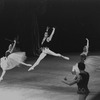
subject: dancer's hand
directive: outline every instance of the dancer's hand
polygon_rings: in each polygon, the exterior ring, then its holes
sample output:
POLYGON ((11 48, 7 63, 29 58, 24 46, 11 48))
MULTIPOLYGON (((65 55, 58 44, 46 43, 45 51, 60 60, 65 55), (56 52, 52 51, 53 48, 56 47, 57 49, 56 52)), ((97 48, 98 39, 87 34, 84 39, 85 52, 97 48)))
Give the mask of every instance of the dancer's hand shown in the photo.
POLYGON ((55 30, 55 27, 53 27, 53 30, 55 30))
POLYGON ((47 27, 46 31, 50 30, 49 29, 49 27, 47 27))
POLYGON ((16 40, 14 40, 14 43, 16 43, 16 40))
POLYGON ((88 38, 85 39, 88 41, 88 38))

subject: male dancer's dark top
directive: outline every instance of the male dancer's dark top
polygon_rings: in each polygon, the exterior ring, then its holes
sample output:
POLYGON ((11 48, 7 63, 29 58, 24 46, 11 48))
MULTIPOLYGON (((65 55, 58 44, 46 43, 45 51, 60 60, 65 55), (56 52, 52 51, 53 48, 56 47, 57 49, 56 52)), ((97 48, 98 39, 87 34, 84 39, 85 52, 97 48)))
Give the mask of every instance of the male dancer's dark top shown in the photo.
POLYGON ((85 71, 81 72, 79 74, 81 77, 80 81, 77 83, 78 89, 77 93, 82 94, 88 94, 89 92, 88 86, 89 78, 89 73, 85 71))

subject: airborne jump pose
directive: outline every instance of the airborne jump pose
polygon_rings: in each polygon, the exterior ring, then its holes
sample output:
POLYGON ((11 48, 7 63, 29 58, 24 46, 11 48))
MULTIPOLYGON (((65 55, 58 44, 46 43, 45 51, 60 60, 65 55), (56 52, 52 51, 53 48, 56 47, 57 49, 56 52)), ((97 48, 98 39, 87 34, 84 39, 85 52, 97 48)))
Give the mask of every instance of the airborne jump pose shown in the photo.
MULTIPOLYGON (((30 67, 28 71, 32 70, 39 64, 42 59, 44 59, 47 54, 50 55, 51 55, 64 58, 65 59, 69 60, 69 57, 64 56, 58 53, 56 53, 50 50, 49 47, 44 46, 40 48, 42 49, 41 50, 42 52, 37 60, 31 68, 30 67)), ((48 36, 48 32, 49 28, 48 26, 45 33, 44 32, 44 37, 41 43, 42 46, 46 40, 46 42, 50 42, 54 34, 55 30, 54 26, 52 32, 50 36, 48 36)))
POLYGON ((0 59, 0 64, 2 69, 2 73, 0 77, 0 81, 4 79, 3 78, 7 70, 13 69, 15 67, 19 66, 19 64, 22 64, 26 66, 31 66, 33 65, 24 63, 25 58, 26 60, 25 52, 13 52, 14 49, 16 44, 16 40, 14 40, 12 44, 10 44, 7 51, 5 52, 5 56, 0 59))

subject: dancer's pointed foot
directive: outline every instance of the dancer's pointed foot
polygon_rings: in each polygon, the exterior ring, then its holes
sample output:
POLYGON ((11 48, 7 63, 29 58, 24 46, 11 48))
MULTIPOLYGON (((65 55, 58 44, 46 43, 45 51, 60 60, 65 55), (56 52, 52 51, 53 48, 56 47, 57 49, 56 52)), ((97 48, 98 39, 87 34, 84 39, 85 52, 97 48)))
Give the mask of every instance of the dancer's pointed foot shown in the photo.
POLYGON ((34 70, 34 67, 32 67, 27 70, 29 71, 34 70))
POLYGON ((63 56, 62 56, 64 59, 69 60, 71 58, 63 56))
POLYGON ((0 83, 3 79, 2 76, 1 78, 0 76, 0 83))

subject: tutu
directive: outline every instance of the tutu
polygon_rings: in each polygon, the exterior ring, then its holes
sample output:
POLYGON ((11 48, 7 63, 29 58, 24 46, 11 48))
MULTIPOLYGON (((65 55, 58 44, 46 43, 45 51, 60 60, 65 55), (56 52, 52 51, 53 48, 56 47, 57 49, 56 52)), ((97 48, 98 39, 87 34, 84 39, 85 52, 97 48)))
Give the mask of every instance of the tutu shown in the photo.
MULTIPOLYGON (((100 70, 100 56, 88 56, 85 61, 86 62, 84 62, 86 66, 85 71, 89 72, 93 72, 97 70, 100 70)), ((76 63, 72 68, 72 72, 76 71, 78 74, 80 72, 78 68, 78 63, 76 63)))
POLYGON ((2 57, 0 60, 0 64, 2 69, 5 70, 7 67, 7 58, 6 57, 2 57))
POLYGON ((2 57, 1 60, 1 68, 7 70, 11 69, 17 66, 26 59, 25 52, 14 52, 16 53, 12 53, 6 58, 7 57, 2 57))
POLYGON ((99 69, 100 69, 100 56, 88 56, 85 61, 86 67, 86 71, 91 72, 95 71, 99 69))

